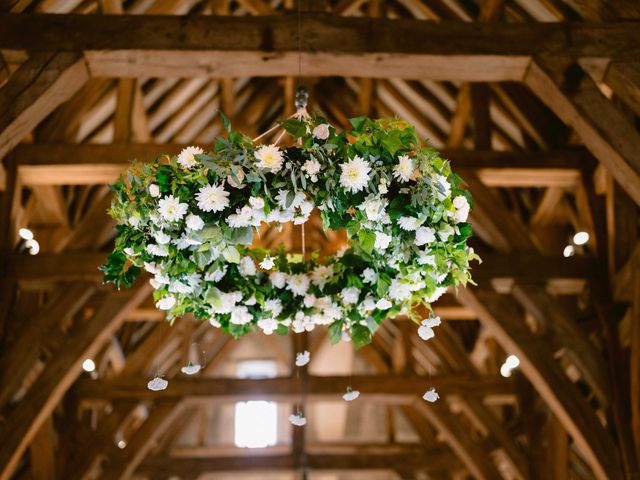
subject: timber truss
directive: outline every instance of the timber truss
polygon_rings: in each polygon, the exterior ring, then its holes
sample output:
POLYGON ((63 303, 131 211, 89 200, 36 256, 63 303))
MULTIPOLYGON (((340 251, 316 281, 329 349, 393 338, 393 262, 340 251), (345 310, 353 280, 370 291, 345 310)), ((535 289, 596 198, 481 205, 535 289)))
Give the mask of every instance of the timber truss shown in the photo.
MULTIPOLYGON (((314 109, 339 126, 358 114, 404 117, 454 164, 474 195, 474 247, 486 261, 472 271, 479 286, 445 295, 435 308, 445 321, 434 340, 422 342, 407 319, 386 322, 370 345, 348 357, 349 369, 338 374, 305 368, 297 381, 291 368, 295 352, 307 347, 314 359, 329 347, 323 331, 281 338, 251 336, 238 342, 186 317, 170 328, 153 307, 146 282, 120 293, 101 285, 98 269, 113 238, 113 226, 105 212, 111 201, 106 185, 121 173, 130 159, 148 160, 161 152, 176 153, 186 144, 209 144, 223 130, 216 111, 225 111, 237 129, 255 135, 291 113, 298 68, 297 21, 295 0, 0 0, 0 156, 3 160, 0 247, 0 479, 169 478, 193 479, 224 472, 309 472, 373 472, 366 478, 591 479, 638 478, 640 454, 640 251, 638 240, 638 205, 640 201, 640 6, 634 1, 615 0, 302 0, 302 67, 314 109), (320 414, 284 441, 257 454, 225 444, 231 427, 219 413, 238 400, 267 399, 291 409, 303 385, 307 409, 339 397, 350 382, 363 393, 358 404, 347 408, 340 442, 326 440, 320 414), (277 361, 280 377, 262 380, 233 379, 233 364, 245 354, 277 361), (179 374, 195 342, 206 352, 206 369, 195 378, 179 374), (20 227, 30 227, 42 247, 40 255, 27 255, 16 233, 20 227), (571 258, 562 257, 563 249, 577 230, 587 231, 592 239, 571 258), (171 381, 166 392, 150 392, 143 387, 157 368, 171 381), (499 376, 500 363, 511 353, 522 361, 510 379, 499 376), (419 396, 431 384, 443 397, 438 404, 426 404, 419 396), (81 370, 85 358, 96 360, 95 379, 81 370)), ((340 233, 324 234, 315 220, 306 241, 331 253, 345 242, 340 233)), ((289 249, 299 248, 299 234, 288 226, 282 233, 265 229, 260 239, 267 247, 283 241, 289 249)))

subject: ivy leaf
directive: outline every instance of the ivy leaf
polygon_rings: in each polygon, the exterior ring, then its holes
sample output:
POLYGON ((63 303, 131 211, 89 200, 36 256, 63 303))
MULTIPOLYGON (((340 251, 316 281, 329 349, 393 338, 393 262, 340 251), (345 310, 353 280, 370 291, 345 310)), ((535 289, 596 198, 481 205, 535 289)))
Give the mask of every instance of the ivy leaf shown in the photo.
POLYGON ((290 134, 294 137, 297 138, 303 137, 306 133, 306 124, 299 120, 292 118, 291 119, 287 119, 280 122, 280 125, 290 134))
POLYGON ((366 253, 371 254, 373 250, 376 238, 376 234, 369 230, 363 229, 358 232, 358 239, 361 247, 366 253))
POLYGON ((343 323, 341 320, 337 320, 331 324, 328 329, 328 334, 331 344, 336 344, 340 341, 342 334, 343 323))
POLYGON ((352 340, 356 348, 360 348, 365 345, 369 344, 371 341, 371 330, 367 327, 359 324, 355 324, 351 329, 352 340))

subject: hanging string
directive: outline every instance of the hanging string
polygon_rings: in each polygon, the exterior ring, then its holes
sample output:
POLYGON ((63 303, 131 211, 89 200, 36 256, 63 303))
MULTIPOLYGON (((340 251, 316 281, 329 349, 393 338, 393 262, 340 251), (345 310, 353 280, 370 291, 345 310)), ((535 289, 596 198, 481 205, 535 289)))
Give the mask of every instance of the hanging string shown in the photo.
POLYGON ((301 35, 301 4, 302 0, 297 0, 297 19, 298 23, 297 28, 297 37, 298 59, 298 75, 297 84, 299 88, 302 83, 302 58, 301 35))

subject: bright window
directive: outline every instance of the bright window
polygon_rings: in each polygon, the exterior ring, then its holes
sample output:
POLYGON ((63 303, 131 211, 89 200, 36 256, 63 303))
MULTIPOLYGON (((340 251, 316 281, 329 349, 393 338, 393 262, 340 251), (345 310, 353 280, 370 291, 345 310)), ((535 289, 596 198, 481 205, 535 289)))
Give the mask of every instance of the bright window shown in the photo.
MULTIPOLYGON (((278 415, 276 403, 267 401, 248 401, 246 402, 237 402, 235 406, 235 443, 236 447, 253 448, 263 448, 275 445, 277 441, 277 427, 278 415)), ((251 360, 240 362, 237 367, 237 377, 242 378, 259 379, 276 377, 277 371, 275 361, 251 360)))

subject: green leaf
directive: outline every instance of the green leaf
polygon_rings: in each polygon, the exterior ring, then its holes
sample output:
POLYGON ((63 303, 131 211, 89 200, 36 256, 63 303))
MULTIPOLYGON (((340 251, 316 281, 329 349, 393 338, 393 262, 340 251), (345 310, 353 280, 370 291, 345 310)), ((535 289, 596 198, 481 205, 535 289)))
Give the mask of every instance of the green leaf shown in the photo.
POLYGON ((298 119, 291 118, 281 121, 280 124, 286 131, 294 137, 297 138, 303 137, 306 133, 306 124, 298 119))
POLYGON ((373 250, 376 238, 376 234, 369 230, 363 229, 358 232, 358 239, 361 247, 366 253, 371 254, 373 250))
POLYGON ((229 133, 231 132, 231 123, 229 118, 220 110, 219 109, 219 114, 220 116, 225 130, 229 133))
POLYGON ((349 119, 349 121, 356 131, 360 131, 361 128, 368 118, 365 116, 361 116, 349 119))
POLYGON ((250 227, 242 227, 240 228, 230 228, 227 236, 230 243, 248 245, 252 243, 254 238, 253 229, 250 227))
POLYGON ((227 246, 222 252, 222 254, 225 259, 226 260, 231 263, 239 264, 240 260, 240 255, 236 247, 232 246, 227 246))
POLYGON ((341 340, 343 324, 342 320, 337 320, 331 324, 328 329, 328 334, 331 344, 337 344, 341 340))
POLYGON ((360 348, 365 345, 369 344, 371 341, 371 331, 368 327, 357 324, 352 326, 351 331, 352 340, 356 348, 360 348))

